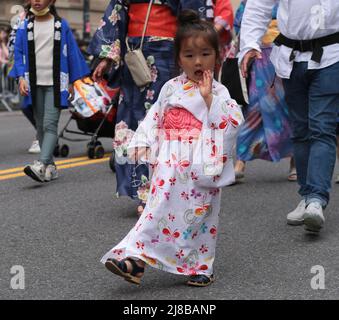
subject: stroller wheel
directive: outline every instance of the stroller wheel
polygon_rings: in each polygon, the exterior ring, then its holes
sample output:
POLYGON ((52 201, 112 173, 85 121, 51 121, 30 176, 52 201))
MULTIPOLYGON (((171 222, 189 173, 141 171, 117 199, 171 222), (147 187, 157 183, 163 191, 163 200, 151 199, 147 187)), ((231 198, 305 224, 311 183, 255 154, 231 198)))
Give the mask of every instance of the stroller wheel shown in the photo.
POLYGON ((109 162, 109 166, 111 170, 115 173, 115 152, 113 151, 110 157, 109 162))
POLYGON ((92 145, 88 145, 87 152, 88 158, 93 159, 94 159, 94 151, 95 147, 92 145))
POLYGON ((65 144, 61 146, 60 151, 60 156, 63 157, 67 157, 69 154, 69 146, 65 144))
POLYGON ((94 158, 99 159, 104 157, 105 150, 104 149, 102 146, 103 145, 97 145, 94 149, 94 158))
POLYGON ((60 148, 58 144, 57 144, 54 149, 53 154, 54 157, 59 157, 60 153, 60 148))

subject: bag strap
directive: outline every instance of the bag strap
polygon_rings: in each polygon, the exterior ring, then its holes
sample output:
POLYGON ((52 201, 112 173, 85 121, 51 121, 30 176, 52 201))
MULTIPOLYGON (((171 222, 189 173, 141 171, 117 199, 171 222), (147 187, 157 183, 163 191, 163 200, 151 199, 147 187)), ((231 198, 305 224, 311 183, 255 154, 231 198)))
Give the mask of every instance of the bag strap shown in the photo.
MULTIPOLYGON (((154 0, 150 0, 148 8, 144 25, 142 35, 140 46, 141 51, 142 50, 144 39, 146 32, 149 19, 153 2, 154 2, 154 0)), ((131 50, 128 44, 128 39, 126 36, 126 45, 129 51, 131 51, 131 50)))
POLYGON ((151 11, 152 5, 154 0, 150 0, 150 3, 149 4, 147 13, 144 26, 143 30, 142 37, 140 45, 140 49, 142 49, 144 39, 147 28, 148 23, 151 11))

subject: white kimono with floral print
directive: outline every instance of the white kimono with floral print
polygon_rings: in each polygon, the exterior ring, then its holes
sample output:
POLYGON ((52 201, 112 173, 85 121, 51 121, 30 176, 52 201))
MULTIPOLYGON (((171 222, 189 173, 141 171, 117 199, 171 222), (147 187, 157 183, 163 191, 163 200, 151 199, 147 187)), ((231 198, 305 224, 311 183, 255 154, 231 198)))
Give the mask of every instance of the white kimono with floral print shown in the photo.
POLYGON ((107 259, 112 258, 120 260, 127 257, 137 258, 156 268, 176 274, 193 275, 199 274, 212 275, 221 196, 221 188, 234 182, 234 174, 232 152, 239 126, 243 121, 242 113, 236 102, 231 99, 227 89, 215 80, 212 87, 213 101, 209 111, 198 87, 184 74, 167 82, 163 87, 157 101, 152 107, 144 120, 139 126, 129 146, 131 148, 146 146, 151 150, 151 164, 153 171, 149 193, 144 211, 136 224, 121 242, 103 256, 101 262, 105 263, 107 259))

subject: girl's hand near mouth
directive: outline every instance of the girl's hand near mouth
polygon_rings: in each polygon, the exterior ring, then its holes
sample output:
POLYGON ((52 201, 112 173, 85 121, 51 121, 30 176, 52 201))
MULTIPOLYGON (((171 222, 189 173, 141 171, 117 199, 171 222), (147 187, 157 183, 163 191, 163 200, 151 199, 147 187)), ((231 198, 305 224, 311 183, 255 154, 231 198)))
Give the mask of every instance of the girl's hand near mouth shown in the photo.
POLYGON ((210 109, 212 102, 213 98, 212 91, 212 81, 213 83, 212 72, 209 70, 205 70, 203 73, 203 78, 202 80, 198 82, 200 93, 203 98, 204 99, 208 109, 210 109))

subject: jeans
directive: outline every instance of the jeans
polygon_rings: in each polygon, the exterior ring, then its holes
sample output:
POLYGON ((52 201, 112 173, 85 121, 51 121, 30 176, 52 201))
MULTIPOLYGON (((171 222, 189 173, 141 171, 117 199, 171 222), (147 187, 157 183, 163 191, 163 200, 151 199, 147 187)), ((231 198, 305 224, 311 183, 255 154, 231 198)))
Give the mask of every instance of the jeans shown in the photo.
POLYGON ((318 201, 325 208, 329 201, 329 194, 331 187, 331 181, 336 159, 336 134, 337 116, 339 108, 339 63, 337 63, 325 68, 316 70, 307 70, 308 65, 307 62, 294 63, 293 70, 289 79, 284 79, 283 82, 285 90, 285 95, 289 110, 292 129, 292 139, 294 147, 294 153, 299 185, 300 186, 299 193, 306 201, 306 205, 313 201, 318 201))
POLYGON ((37 86, 36 97, 36 105, 33 106, 33 113, 35 117, 38 138, 41 150, 39 159, 44 165, 53 164, 53 155, 55 147, 57 142, 58 136, 58 124, 60 116, 60 109, 54 106, 54 90, 53 86, 37 86))

